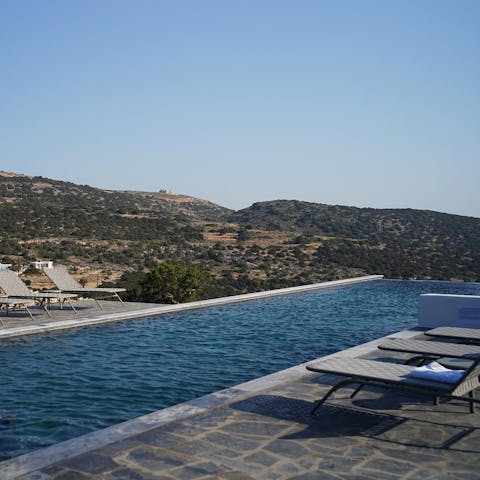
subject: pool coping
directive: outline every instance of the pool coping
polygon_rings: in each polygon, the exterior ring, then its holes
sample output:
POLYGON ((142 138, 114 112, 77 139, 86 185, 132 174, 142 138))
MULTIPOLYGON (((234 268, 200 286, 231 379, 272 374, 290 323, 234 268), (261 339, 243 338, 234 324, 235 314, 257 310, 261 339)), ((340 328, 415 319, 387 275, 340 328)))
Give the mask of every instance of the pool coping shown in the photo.
POLYGON ((376 351, 379 344, 385 340, 398 339, 408 339, 416 336, 424 330, 417 327, 410 330, 399 331, 363 344, 325 356, 261 377, 175 405, 102 429, 98 430, 43 448, 0 462, 0 471, 2 480, 12 480, 20 476, 48 466, 74 457, 148 431, 171 422, 182 420, 221 406, 259 392, 270 389, 285 383, 297 380, 302 377, 316 375, 307 371, 305 367, 309 364, 335 357, 356 357, 376 351))
POLYGON ((306 292, 320 289, 344 286, 383 279, 384 275, 370 275, 364 276, 305 285, 225 297, 172 305, 163 305, 124 312, 118 312, 59 321, 44 323, 40 320, 35 324, 0 329, 0 340, 35 334, 41 334, 53 331, 110 323, 131 319, 165 314, 237 303, 272 297, 306 292))

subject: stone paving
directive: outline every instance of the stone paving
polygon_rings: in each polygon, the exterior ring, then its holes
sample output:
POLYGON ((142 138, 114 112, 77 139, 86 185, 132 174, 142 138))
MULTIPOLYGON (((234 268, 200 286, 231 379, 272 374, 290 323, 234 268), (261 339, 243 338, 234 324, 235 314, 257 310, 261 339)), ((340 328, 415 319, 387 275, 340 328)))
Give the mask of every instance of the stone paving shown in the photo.
MULTIPOLYGON (((231 401, 193 416, 178 420, 18 477, 24 480, 73 480, 78 479, 125 480, 148 479, 179 480, 200 479, 249 480, 254 479, 291 480, 395 480, 399 479, 414 480, 464 480, 480 478, 480 413, 468 414, 468 404, 456 401, 444 402, 434 408, 430 400, 398 393, 364 388, 353 401, 349 398, 352 388, 341 389, 312 417, 309 413, 314 403, 337 379, 332 376, 306 373, 302 377, 231 401)), ((379 351, 367 357, 392 361, 379 351)), ((406 357, 400 354, 394 354, 398 361, 406 357)))

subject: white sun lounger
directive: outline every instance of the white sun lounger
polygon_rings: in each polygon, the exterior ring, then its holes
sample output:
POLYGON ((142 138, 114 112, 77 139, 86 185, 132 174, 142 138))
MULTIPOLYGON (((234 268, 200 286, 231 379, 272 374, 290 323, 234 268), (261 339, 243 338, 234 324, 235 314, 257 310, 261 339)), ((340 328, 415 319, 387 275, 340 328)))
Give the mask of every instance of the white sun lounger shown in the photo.
POLYGON ((48 309, 53 298, 59 301, 61 307, 63 307, 63 303, 66 301, 75 313, 76 311, 71 301, 78 296, 75 294, 71 294, 48 292, 35 292, 29 289, 25 283, 19 277, 16 272, 9 270, 2 270, 0 273, 0 289, 10 298, 16 298, 31 299, 37 301, 42 306, 49 316, 51 315, 48 309))
POLYGON ((42 269, 45 273, 61 292, 68 293, 73 293, 85 297, 93 298, 101 310, 103 308, 98 300, 113 297, 118 299, 123 306, 125 306, 118 293, 127 291, 123 288, 87 288, 83 287, 69 274, 65 268, 59 267, 52 267, 42 269))

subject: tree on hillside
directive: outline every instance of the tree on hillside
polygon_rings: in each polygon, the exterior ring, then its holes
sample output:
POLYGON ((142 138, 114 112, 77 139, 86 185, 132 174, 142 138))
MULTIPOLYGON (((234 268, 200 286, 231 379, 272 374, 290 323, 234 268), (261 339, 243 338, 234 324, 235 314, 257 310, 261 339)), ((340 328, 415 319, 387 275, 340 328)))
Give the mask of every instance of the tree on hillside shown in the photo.
POLYGON ((250 238, 250 235, 246 227, 242 226, 241 226, 238 231, 237 236, 237 242, 244 242, 250 238))
POLYGON ((176 304, 196 300, 202 291, 207 287, 211 280, 210 273, 196 266, 171 263, 163 263, 158 266, 146 274, 144 278, 140 283, 140 290, 139 294, 140 300, 148 302, 176 304))

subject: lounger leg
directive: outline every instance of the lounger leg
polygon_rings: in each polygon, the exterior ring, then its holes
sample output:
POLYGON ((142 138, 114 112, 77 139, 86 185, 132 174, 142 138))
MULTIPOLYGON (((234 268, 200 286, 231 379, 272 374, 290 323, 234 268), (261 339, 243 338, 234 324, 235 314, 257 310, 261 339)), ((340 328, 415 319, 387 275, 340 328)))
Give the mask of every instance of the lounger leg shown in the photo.
POLYGON ((122 305, 124 308, 125 306, 125 304, 124 303, 118 294, 118 293, 115 292, 115 295, 118 299, 122 305))
POLYGON ((364 385, 362 382, 354 391, 350 396, 351 399, 353 399, 360 391, 363 387, 364 385))
POLYGON ((475 392, 471 391, 469 393, 470 402, 469 400, 469 408, 471 414, 475 413, 475 402, 473 401, 474 397, 474 393, 475 392))
POLYGON ((76 314, 77 312, 77 311, 70 300, 66 300, 69 305, 76 314))
POLYGON ((27 306, 25 306, 25 308, 31 319, 34 320, 34 318, 32 314, 27 306))
POLYGON ((480 404, 480 400, 474 397, 476 396, 472 390, 471 392, 469 392, 467 397, 450 395, 445 396, 448 398, 457 400, 462 401, 467 401, 469 404, 470 409, 470 413, 475 413, 475 404, 480 404))
POLYGON ((317 403, 315 407, 311 410, 310 415, 314 415, 315 413, 332 394, 337 390, 345 386, 353 383, 357 383, 356 381, 352 381, 352 379, 348 379, 340 382, 333 386, 321 400, 317 403))
POLYGON ((45 312, 46 312, 50 319, 51 317, 52 319, 52 317, 51 313, 50 313, 48 308, 46 304, 43 304, 43 308, 45 312))
POLYGON ((433 399, 433 404, 434 406, 438 406, 439 404, 439 397, 437 396, 436 395, 433 399))

